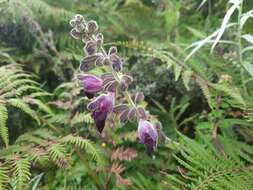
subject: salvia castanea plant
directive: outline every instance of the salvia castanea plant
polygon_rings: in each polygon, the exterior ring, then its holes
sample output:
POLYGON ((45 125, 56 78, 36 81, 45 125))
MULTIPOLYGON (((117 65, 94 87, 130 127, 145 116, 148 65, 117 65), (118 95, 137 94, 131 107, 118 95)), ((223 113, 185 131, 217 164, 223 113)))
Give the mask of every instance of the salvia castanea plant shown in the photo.
POLYGON ((125 123, 137 119, 138 121, 138 138, 141 143, 145 144, 148 153, 152 153, 156 148, 158 140, 157 126, 161 123, 158 121, 153 120, 149 113, 142 107, 137 104, 144 99, 143 93, 137 92, 134 96, 129 92, 128 87, 134 79, 130 76, 123 73, 123 61, 120 57, 115 46, 111 46, 108 51, 103 47, 104 39, 103 34, 99 33, 97 21, 92 20, 86 21, 82 15, 77 14, 70 22, 71 28, 72 26, 71 35, 75 38, 80 40, 85 44, 84 47, 85 57, 80 62, 80 70, 81 72, 77 77, 85 92, 88 98, 92 98, 91 102, 87 105, 87 109, 92 113, 92 117, 94 120, 98 131, 101 133, 105 126, 109 114, 113 114, 120 118, 120 122, 125 123), (99 76, 87 73, 96 67, 104 67, 107 72, 99 76), (118 98, 119 94, 123 94, 123 98, 118 98), (95 97, 98 93, 102 93, 99 96, 95 97))

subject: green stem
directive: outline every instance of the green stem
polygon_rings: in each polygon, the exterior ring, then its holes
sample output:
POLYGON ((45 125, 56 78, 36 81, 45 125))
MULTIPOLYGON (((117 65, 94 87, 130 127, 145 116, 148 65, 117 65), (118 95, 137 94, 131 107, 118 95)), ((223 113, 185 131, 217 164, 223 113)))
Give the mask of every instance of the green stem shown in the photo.
MULTIPOLYGON (((136 106, 131 97, 131 96, 128 91, 124 91, 126 92, 123 92, 123 94, 127 100, 130 105, 134 108, 136 108, 136 106)), ((115 79, 118 83, 120 83, 120 79, 121 81, 119 74, 115 71, 114 70, 111 66, 111 71, 115 79)))
MULTIPOLYGON (((128 91, 124 91, 126 92, 123 92, 123 94, 125 97, 128 103, 134 108, 136 108, 136 106, 130 95, 128 91)), ((121 80, 121 78, 118 72, 115 71, 112 67, 111 65, 110 70, 112 73, 115 79, 119 84, 121 80)), ((105 56, 107 56, 107 54, 103 47, 101 46, 100 48, 102 52, 104 55, 105 56)))
POLYGON ((244 68, 243 64, 242 49, 242 41, 241 37, 242 33, 242 28, 240 22, 242 14, 243 4, 243 0, 241 0, 241 2, 238 12, 238 26, 237 33, 238 47, 237 49, 238 61, 241 66, 240 73, 241 77, 242 85, 245 95, 248 95, 247 90, 246 84, 245 81, 244 68))

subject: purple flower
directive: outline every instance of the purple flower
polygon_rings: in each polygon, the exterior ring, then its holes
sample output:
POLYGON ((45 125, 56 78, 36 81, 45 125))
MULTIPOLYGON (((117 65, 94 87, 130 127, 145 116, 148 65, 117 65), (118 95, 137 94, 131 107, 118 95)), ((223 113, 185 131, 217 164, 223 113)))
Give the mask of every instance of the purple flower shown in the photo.
POLYGON ((110 92, 107 94, 103 94, 96 98, 95 100, 88 104, 87 108, 91 111, 92 111, 92 117, 94 120, 97 128, 100 133, 101 133, 104 128, 105 124, 105 122, 109 113, 113 111, 115 97, 114 93, 110 92))
POLYGON ((86 75, 82 75, 77 78, 81 81, 82 81, 82 82, 84 89, 84 90, 88 97, 93 97, 93 95, 101 90, 102 90, 103 82, 103 80, 93 75, 85 74, 86 75))
POLYGON ((146 120, 142 119, 139 120, 138 129, 138 135, 140 142, 146 145, 147 151, 148 153, 152 153, 155 149, 156 148, 157 140, 158 136, 157 131, 153 126, 151 123, 146 120))

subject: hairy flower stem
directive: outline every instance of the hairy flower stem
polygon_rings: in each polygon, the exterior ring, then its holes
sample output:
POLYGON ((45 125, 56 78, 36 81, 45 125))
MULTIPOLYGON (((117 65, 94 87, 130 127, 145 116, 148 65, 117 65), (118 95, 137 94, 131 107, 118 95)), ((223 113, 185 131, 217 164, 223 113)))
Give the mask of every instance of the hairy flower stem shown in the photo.
POLYGON ((243 60, 242 53, 242 42, 241 38, 242 32, 242 28, 240 22, 242 14, 243 4, 243 0, 241 0, 240 6, 238 12, 238 21, 237 36, 237 40, 238 46, 237 51, 238 61, 241 66, 240 73, 242 83, 242 87, 244 91, 244 93, 247 97, 248 95, 247 88, 246 86, 244 72, 243 60))
MULTIPOLYGON (((130 105, 134 108, 136 108, 136 106, 130 95, 128 91, 124 91, 126 92, 123 92, 123 94, 130 105)), ((111 65, 110 70, 114 77, 117 82, 120 83, 120 77, 119 73, 116 72, 112 67, 111 65)), ((107 56, 107 54, 103 47, 101 45, 100 48, 102 52, 104 55, 105 56, 107 56)))

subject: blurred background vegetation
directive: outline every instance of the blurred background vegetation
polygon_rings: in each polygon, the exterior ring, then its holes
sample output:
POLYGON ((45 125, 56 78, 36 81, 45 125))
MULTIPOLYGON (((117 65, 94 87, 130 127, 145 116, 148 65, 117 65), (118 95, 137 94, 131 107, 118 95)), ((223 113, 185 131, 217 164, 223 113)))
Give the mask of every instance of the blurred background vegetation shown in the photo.
MULTIPOLYGON (((253 1, 249 0, 240 1, 210 0, 0 0, 0 151, 0 189, 39 189, 43 190, 64 189, 139 189, 144 190, 175 189, 223 189, 248 190, 253 189, 253 132, 252 128, 253 116, 253 79, 252 53, 253 41, 253 1), (87 100, 82 89, 74 78, 79 71, 79 62, 84 57, 83 44, 71 38, 69 21, 77 13, 83 15, 86 20, 96 20, 105 38, 106 45, 116 45, 125 62, 124 71, 134 77, 134 83, 131 87, 132 92, 143 91, 146 97, 143 103, 162 123, 164 132, 171 141, 165 143, 160 139, 157 150, 152 156, 146 154, 143 146, 138 143, 136 132, 137 123, 117 124, 109 126, 103 135, 97 134, 90 115, 86 109, 87 100), (216 38, 219 42, 212 53, 209 52, 216 38), (218 28, 222 38, 212 35, 218 28), (239 6, 232 10, 233 6, 239 2, 239 6)), ((98 75, 103 70, 95 70, 98 75)))

